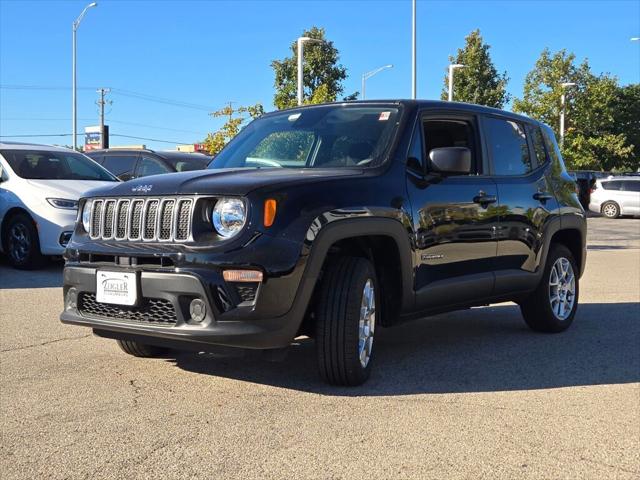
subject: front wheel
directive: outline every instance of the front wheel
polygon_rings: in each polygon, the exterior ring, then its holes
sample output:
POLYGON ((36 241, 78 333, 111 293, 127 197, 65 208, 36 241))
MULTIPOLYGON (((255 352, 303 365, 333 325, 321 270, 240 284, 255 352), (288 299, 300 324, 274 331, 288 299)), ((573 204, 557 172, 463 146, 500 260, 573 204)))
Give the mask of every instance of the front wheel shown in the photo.
POLYGON ((320 375, 327 382, 334 385, 353 386, 362 384, 369 378, 371 367, 376 323, 380 321, 376 307, 380 302, 380 294, 377 279, 373 265, 367 259, 356 257, 341 257, 331 260, 323 275, 319 299, 316 309, 316 343, 317 357, 320 375))
POLYGON ((40 247, 37 229, 30 217, 25 214, 18 214, 10 220, 4 233, 3 242, 11 265, 15 268, 27 270, 37 268, 43 264, 43 257, 40 251, 40 247))
POLYGON ((122 351, 132 356, 144 358, 150 358, 159 357, 167 354, 170 349, 144 344, 130 340, 117 340, 117 342, 122 351))
POLYGON ((577 311, 579 291, 579 280, 577 274, 578 270, 573 256, 568 248, 560 244, 553 244, 550 249, 542 279, 534 292, 520 305, 522 314, 528 326, 537 332, 556 333, 566 330, 571 324, 577 311))

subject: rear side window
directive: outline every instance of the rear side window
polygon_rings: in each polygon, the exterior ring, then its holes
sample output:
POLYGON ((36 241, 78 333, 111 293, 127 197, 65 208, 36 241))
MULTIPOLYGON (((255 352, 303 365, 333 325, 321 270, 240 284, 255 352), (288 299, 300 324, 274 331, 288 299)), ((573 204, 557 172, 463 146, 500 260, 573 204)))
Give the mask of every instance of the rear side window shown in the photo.
POLYGON ((495 118, 487 116, 484 120, 484 129, 493 164, 493 171, 495 175, 507 175, 514 176, 526 174, 532 170, 531 161, 525 131, 522 125, 515 121, 495 118))
POLYGON ((137 176, 142 177, 153 175, 168 173, 170 171, 163 163, 156 159, 143 156, 140 162, 138 169, 137 176))
POLYGON ((624 190, 627 191, 636 192, 640 192, 640 181, 625 181, 623 187, 624 190))
POLYGON ((529 126, 527 128, 534 148, 534 152, 538 166, 545 164, 547 160, 546 152, 544 144, 544 139, 541 131, 539 127, 529 126))
POLYGON ((620 181, 608 181, 606 182, 602 182, 602 185, 605 190, 616 190, 618 191, 622 189, 622 182, 620 181))
POLYGON ((131 176, 135 167, 135 164, 137 160, 137 156, 123 156, 119 155, 115 156, 107 155, 104 158, 103 166, 108 170, 115 175, 119 177, 127 176, 131 176))

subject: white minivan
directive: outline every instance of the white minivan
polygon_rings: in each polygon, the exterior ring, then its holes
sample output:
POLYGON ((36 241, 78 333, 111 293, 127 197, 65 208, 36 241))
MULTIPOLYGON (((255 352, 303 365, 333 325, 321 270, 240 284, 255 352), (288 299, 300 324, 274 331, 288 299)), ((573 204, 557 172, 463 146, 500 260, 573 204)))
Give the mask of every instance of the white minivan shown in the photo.
POLYGON ((62 254, 72 234, 77 215, 78 200, 89 190, 114 182, 119 182, 117 178, 95 162, 84 155, 65 148, 6 142, 0 144, 0 248, 14 267, 27 269, 37 267, 45 256, 62 254))
POLYGON ((608 218, 616 218, 621 215, 640 215, 640 176, 609 176, 611 177, 596 180, 591 190, 589 208, 590 211, 600 213, 608 218))

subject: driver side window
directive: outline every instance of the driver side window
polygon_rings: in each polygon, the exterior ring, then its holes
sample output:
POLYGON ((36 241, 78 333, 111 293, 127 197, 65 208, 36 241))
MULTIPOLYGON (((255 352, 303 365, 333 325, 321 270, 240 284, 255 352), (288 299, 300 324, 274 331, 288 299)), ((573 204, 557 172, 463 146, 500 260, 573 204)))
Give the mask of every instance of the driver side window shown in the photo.
POLYGON ((461 147, 468 148, 471 153, 471 158, 472 174, 476 173, 477 160, 475 142, 474 129, 472 123, 466 120, 448 119, 426 119, 423 123, 423 127, 425 148, 425 152, 428 159, 431 150, 438 148, 455 147, 461 147))

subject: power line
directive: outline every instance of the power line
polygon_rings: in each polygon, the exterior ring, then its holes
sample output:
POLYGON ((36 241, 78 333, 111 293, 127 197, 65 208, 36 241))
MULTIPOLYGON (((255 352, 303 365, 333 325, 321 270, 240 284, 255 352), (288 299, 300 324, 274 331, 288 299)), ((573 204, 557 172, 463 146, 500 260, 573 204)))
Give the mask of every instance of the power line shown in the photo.
MULTIPOLYGON (((111 91, 114 94, 146 101, 170 105, 209 112, 216 109, 211 106, 166 98, 133 91, 124 89, 112 88, 111 91)), ((51 90, 55 91, 64 90, 69 90, 71 87, 59 86, 20 85, 12 84, 1 84, 0 89, 19 90, 51 90)), ((79 90, 95 90, 97 87, 78 87, 79 90)))
MULTIPOLYGON (((133 122, 123 121, 115 119, 107 118, 107 123, 114 123, 149 128, 159 130, 163 130, 182 133, 189 133, 199 135, 207 135, 207 132, 172 128, 133 122)), ((70 118, 44 117, 37 118, 21 117, 4 117, 4 120, 21 121, 70 121, 70 118)), ((84 121, 93 121, 94 117, 83 117, 77 119, 84 121)))
MULTIPOLYGON (((194 142, 177 141, 171 140, 173 141, 143 137, 121 134, 115 134, 111 133, 110 136, 113 137, 118 137, 134 139, 151 141, 163 143, 176 144, 189 144, 194 142)), ((60 134, 31 134, 9 135, 0 135, 0 138, 24 138, 47 137, 70 137, 74 135, 71 133, 64 133, 60 134)), ((82 133, 78 133, 77 136, 85 135, 82 133)))

